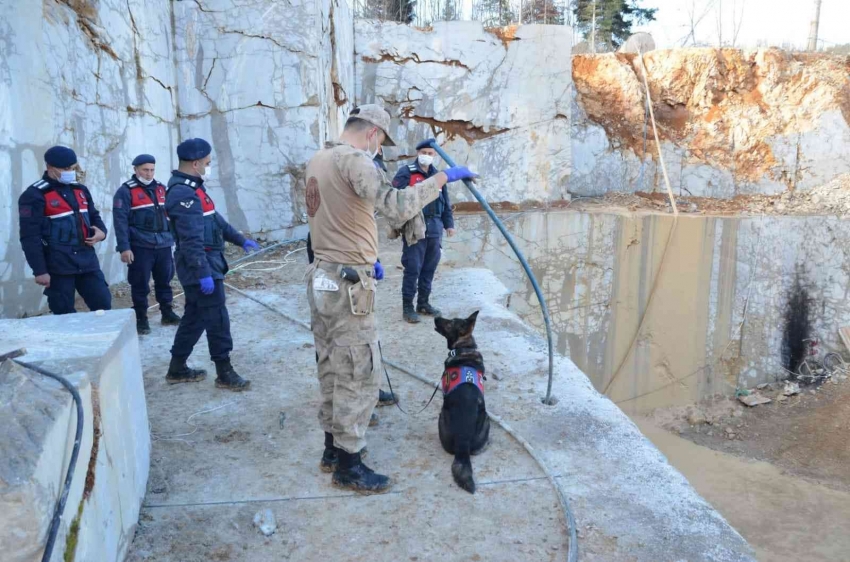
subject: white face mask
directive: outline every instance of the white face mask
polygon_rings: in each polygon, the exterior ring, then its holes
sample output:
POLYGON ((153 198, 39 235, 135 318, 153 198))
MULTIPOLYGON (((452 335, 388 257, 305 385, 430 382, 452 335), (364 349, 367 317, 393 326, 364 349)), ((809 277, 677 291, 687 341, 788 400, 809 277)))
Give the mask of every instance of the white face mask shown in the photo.
POLYGON ((371 142, 371 138, 367 140, 367 152, 369 155, 370 159, 374 160, 374 159, 378 154, 380 150, 380 145, 381 144, 377 143, 378 135, 377 130, 374 137, 376 141, 376 149, 373 151, 370 150, 371 142))
POLYGON ((153 179, 154 178, 149 179, 145 179, 137 176, 137 178, 142 184, 146 186, 152 183, 153 179))
POLYGON ((59 183, 68 184, 76 182, 77 176, 76 171, 72 170, 67 171, 61 171, 58 179, 59 183))
POLYGON ((418 161, 421 166, 427 170, 433 163, 435 159, 435 157, 431 155, 423 154, 418 155, 418 161))

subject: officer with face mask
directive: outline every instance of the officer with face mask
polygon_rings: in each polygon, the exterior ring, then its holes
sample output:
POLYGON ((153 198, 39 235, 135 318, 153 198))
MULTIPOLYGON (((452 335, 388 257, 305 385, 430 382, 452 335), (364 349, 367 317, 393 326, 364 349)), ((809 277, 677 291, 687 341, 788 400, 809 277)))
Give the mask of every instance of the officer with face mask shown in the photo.
MULTIPOLYGON (((404 238, 403 243, 402 263, 404 270, 402 287, 403 307, 403 318, 410 323, 420 322, 419 313, 435 316, 440 316, 440 311, 431 305, 429 301, 434 276, 440 260, 442 235, 444 228, 450 238, 455 234, 452 209, 447 188, 444 185, 438 198, 424 207, 423 212, 425 223, 425 238, 414 241, 404 238), (413 300, 418 291, 417 305, 414 309, 413 300)), ((417 159, 405 166, 400 167, 393 180, 393 186, 400 190, 417 184, 439 173, 434 165, 436 153, 431 144, 435 139, 429 139, 417 144, 417 159)))
POLYGON ((150 278, 153 274, 156 299, 160 306, 162 325, 178 325, 181 319, 172 309, 173 294, 170 283, 174 275, 172 252, 173 240, 165 210, 166 187, 154 179, 155 167, 155 158, 148 154, 140 154, 133 161, 134 173, 131 178, 120 186, 113 199, 113 221, 116 237, 116 250, 120 255, 122 262, 128 265, 128 280, 137 321, 137 332, 141 335, 151 333, 147 315, 150 278))
POLYGON ((75 312, 75 291, 79 293, 90 310, 110 310, 111 296, 94 248, 95 244, 105 239, 107 230, 86 186, 77 183, 77 175, 74 169, 78 159, 72 149, 62 146, 54 146, 46 151, 44 157, 46 169, 42 179, 29 186, 18 200, 21 245, 27 261, 35 276, 35 282, 43 287, 50 311, 56 315, 75 312))
POLYGON ((259 246, 239 233, 219 214, 204 184, 211 162, 211 145, 201 138, 191 138, 177 146, 179 165, 168 182, 165 207, 176 244, 175 263, 178 277, 185 293, 185 308, 171 351, 172 356, 166 380, 170 384, 199 381, 205 378, 206 371, 187 367, 187 360, 202 334, 206 331, 209 351, 216 368, 216 387, 236 391, 246 390, 251 382, 240 377, 231 365, 230 354, 233 347, 223 282, 228 266, 223 253, 225 241, 240 246, 247 253, 258 250, 259 246))

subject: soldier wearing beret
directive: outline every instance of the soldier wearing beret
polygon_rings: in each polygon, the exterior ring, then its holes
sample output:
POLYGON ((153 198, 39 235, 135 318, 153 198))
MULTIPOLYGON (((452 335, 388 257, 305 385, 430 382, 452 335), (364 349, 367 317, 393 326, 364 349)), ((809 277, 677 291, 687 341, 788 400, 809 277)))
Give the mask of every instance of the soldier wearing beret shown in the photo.
POLYGON ((172 253, 173 239, 168 222, 168 216, 165 210, 166 187, 154 178, 156 158, 149 154, 140 154, 133 160, 134 174, 118 188, 113 200, 113 222, 116 238, 116 250, 120 255, 122 262, 128 265, 128 280, 137 321, 137 332, 141 335, 151 333, 147 315, 149 287, 151 275, 154 281, 156 299, 160 306, 162 325, 178 325, 181 318, 174 313, 172 306, 173 294, 170 283, 174 275, 174 267, 172 253))
MULTIPOLYGON (((425 238, 414 241, 403 238, 402 263, 404 270, 402 286, 403 308, 403 317, 407 322, 416 323, 420 322, 419 313, 435 316, 440 316, 440 311, 431 305, 429 301, 434 276, 441 257, 441 246, 443 229, 451 237, 455 233, 452 209, 447 188, 444 185, 438 198, 424 207, 423 212, 425 223, 425 238), (413 298, 417 296, 417 303, 414 309, 413 298)), ((393 180, 393 186, 399 189, 405 189, 434 176, 438 171, 434 164, 436 152, 432 146, 434 139, 427 139, 416 146, 417 158, 412 162, 399 168, 393 180)))
POLYGON ((223 251, 225 241, 240 246, 247 253, 260 249, 256 242, 247 239, 230 225, 217 210, 203 183, 211 161, 211 145, 201 138, 191 138, 178 145, 179 168, 173 172, 167 188, 165 206, 176 245, 175 262, 178 277, 184 290, 186 303, 171 351, 172 357, 166 379, 169 383, 193 382, 205 379, 206 371, 187 367, 187 359, 205 330, 211 358, 216 366, 216 387, 238 391, 246 390, 251 384, 235 371, 230 362, 230 353, 233 347, 223 282, 228 267, 223 251))
POLYGON ((75 312, 75 291, 79 293, 90 310, 109 310, 111 306, 111 295, 94 248, 95 244, 105 239, 107 230, 87 187, 77 182, 77 156, 70 147, 54 146, 46 151, 44 158, 46 169, 41 179, 28 187, 18 200, 21 245, 27 261, 35 276, 35 282, 43 287, 50 311, 56 315, 75 312))

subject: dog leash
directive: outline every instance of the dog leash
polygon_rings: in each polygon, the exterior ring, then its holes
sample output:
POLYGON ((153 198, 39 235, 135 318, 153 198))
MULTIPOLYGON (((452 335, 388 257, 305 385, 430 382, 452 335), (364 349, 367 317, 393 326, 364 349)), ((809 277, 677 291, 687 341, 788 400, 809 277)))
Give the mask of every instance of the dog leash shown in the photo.
POLYGON ((390 391, 396 406, 400 411, 409 416, 421 414, 423 412, 429 407, 435 396, 437 391, 441 388, 439 384, 435 384, 435 389, 427 403, 422 409, 412 414, 403 409, 400 405, 400 401, 395 395, 388 372, 388 371, 384 362, 380 339, 378 342, 379 352, 381 356, 381 362, 390 391))

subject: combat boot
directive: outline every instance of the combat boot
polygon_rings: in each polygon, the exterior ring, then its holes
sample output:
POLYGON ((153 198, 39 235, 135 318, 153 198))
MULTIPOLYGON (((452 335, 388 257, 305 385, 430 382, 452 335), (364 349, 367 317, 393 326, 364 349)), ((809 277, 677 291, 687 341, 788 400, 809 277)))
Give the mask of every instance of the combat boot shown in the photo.
POLYGON ((181 322, 181 317, 174 312, 171 305, 164 305, 160 304, 161 318, 161 323, 164 325, 177 325, 181 322))
POLYGON ((391 484, 389 477, 378 474, 362 463, 361 452, 351 454, 338 448, 338 465, 333 474, 332 483, 335 487, 348 490, 367 495, 383 493, 389 491, 391 484))
POLYGON ((250 381, 246 380, 239 376, 233 368, 229 359, 215 362, 217 377, 215 383, 215 387, 236 391, 242 391, 247 390, 250 386, 250 381))
POLYGON ((338 450, 333 443, 333 436, 330 432, 325 432, 324 451, 320 463, 320 470, 326 473, 330 473, 335 471, 338 465, 338 450))
POLYGON ((138 335, 145 335, 150 334, 151 330, 147 316, 147 310, 144 308, 135 308, 136 320, 137 331, 138 335))
MULTIPOLYGON (((339 459, 338 454, 340 450, 333 445, 333 436, 331 433, 325 432, 325 448, 320 463, 320 469, 326 473, 333 473, 337 468, 339 459)), ((365 458, 368 453, 367 447, 365 447, 360 451, 361 459, 365 458)))
POLYGON ((385 391, 379 389, 379 396, 377 406, 386 406, 396 404, 398 401, 394 394, 387 392, 383 392, 385 391))
POLYGON ((420 318, 414 309, 412 301, 403 301, 403 319, 409 323, 415 324, 420 322, 420 318))
POLYGON ((183 357, 179 357, 172 356, 168 372, 166 376, 166 380, 169 384, 173 384, 189 382, 196 382, 206 379, 206 371, 201 369, 193 369, 188 367, 186 363, 187 358, 183 357))
POLYGON ((427 315, 435 317, 441 316, 441 311, 432 306, 429 302, 429 295, 423 295, 420 293, 417 304, 416 312, 427 315))

